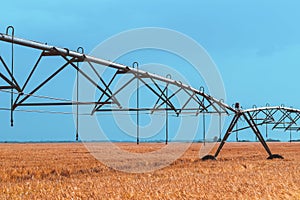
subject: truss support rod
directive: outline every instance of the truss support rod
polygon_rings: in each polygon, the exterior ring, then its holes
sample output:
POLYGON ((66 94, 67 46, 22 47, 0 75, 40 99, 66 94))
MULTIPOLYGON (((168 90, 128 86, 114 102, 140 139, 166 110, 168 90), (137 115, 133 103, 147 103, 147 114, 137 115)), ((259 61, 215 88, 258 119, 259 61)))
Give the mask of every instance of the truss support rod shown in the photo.
POLYGON ((15 84, 6 77, 1 73, 0 74, 0 78, 1 78, 5 81, 11 86, 7 87, 5 88, 13 89, 11 88, 16 88, 15 84))
MULTIPOLYGON (((148 108, 144 107, 146 108, 138 108, 140 109, 134 108, 120 108, 122 109, 116 108, 105 108, 97 110, 99 112, 123 112, 132 111, 132 112, 137 110, 142 111, 149 111, 149 114, 152 114, 152 108, 148 108)), ((194 115, 194 112, 200 109, 197 108, 187 108, 183 110, 190 113, 194 115)), ((111 103, 103 102, 87 102, 85 105, 89 104, 102 105, 110 104, 111 103)), ((169 107, 167 109, 165 108, 160 108, 156 110, 159 111, 163 111, 167 110, 169 111, 173 111, 173 109, 169 107)), ((218 112, 212 111, 209 111, 204 113, 208 114, 218 114, 218 112)), ((83 105, 86 102, 82 102, 83 105)), ((176 113, 174 114, 178 117, 176 113)), ((76 104, 76 102, 72 103, 75 104, 76 104)), ((23 106, 23 104, 19 105, 22 106, 23 106)), ((170 117, 170 114, 169 115, 170 117)))
POLYGON ((24 107, 28 106, 26 107, 35 106, 63 106, 80 105, 97 105, 101 104, 99 105, 110 104, 106 102, 46 102, 44 103, 25 103, 15 104, 16 107, 22 106, 24 107))
POLYGON ((31 78, 41 60, 43 56, 44 50, 40 55, 33 67, 29 74, 29 75, 26 80, 24 84, 21 89, 21 94, 20 92, 15 100, 15 104, 17 104, 17 102, 18 102, 26 87, 29 82, 29 81, 31 78))
POLYGON ((194 94, 190 95, 190 96, 183 106, 181 108, 179 111, 179 115, 181 113, 181 109, 184 109, 188 104, 191 100, 193 98, 194 94))
MULTIPOLYGON (((157 96, 160 97, 160 96, 157 91, 156 91, 148 84, 142 79, 139 80, 148 88, 157 96)), ((177 109, 173 106, 172 102, 169 101, 171 100, 166 99, 162 99, 162 101, 167 102, 165 103, 169 104, 169 106, 173 109, 176 114, 177 114, 177 109)), ((135 76, 137 76, 136 74, 135 76)), ((137 78, 139 78, 138 76, 137 78)))
MULTIPOLYGON (((157 107, 157 104, 155 104, 152 110, 152 113, 156 110, 160 108, 165 102, 162 98, 162 95, 160 95, 158 100, 157 103, 158 103, 160 99, 164 102, 160 103, 157 107)), ((168 99, 170 103, 171 102, 171 98, 175 96, 176 94, 182 90, 182 88, 178 88, 180 89, 176 89, 178 90, 176 91, 171 95, 170 96, 168 99)))
POLYGON ((15 87, 13 86, 0 86, 0 90, 3 89, 7 90, 5 89, 11 89, 15 87))
POLYGON ((198 104, 201 104, 201 101, 199 99, 199 97, 198 99, 196 93, 194 93, 190 94, 186 89, 183 89, 185 93, 187 93, 190 97, 191 98, 198 104))
MULTIPOLYGON (((73 57, 70 61, 65 55, 61 54, 61 55, 67 62, 69 64, 75 69, 84 77, 93 85, 102 92, 108 97, 110 97, 110 95, 103 89, 90 77, 83 71, 76 66, 76 65, 71 61, 75 59, 73 57)), ((60 53, 55 47, 54 50, 58 52, 59 53, 60 53)), ((119 106, 120 106, 118 102, 114 102, 119 106)), ((114 100, 113 98, 112 100, 114 100)))
MULTIPOLYGON (((91 62, 88 62, 89 65, 94 72, 97 76, 101 82, 104 86, 105 87, 104 91, 106 92, 107 90, 110 95, 112 95, 113 94, 109 87, 112 82, 116 76, 117 74, 117 72, 116 72, 111 80, 108 85, 107 85, 103 79, 92 64, 91 62)), ((117 103, 117 105, 120 105, 119 101, 115 98, 111 99, 117 103)), ((101 101, 102 98, 105 94, 103 91, 102 94, 98 101, 101 101)), ((92 112, 93 114, 95 111, 96 107, 95 107, 92 112)))
POLYGON ((272 128, 273 131, 278 125, 283 123, 285 125, 284 121, 287 117, 292 121, 294 120, 289 117, 289 113, 286 111, 284 111, 280 110, 283 115, 281 117, 275 124, 272 128))
MULTIPOLYGON (((127 86, 135 79, 135 76, 133 77, 119 88, 118 90, 113 93, 115 94, 113 94, 104 101, 107 102, 111 99, 113 98, 127 86)), ((103 106, 102 105, 98 106, 95 110, 96 111, 100 111, 100 108, 103 106)), ((94 114, 94 112, 91 113, 94 114)))
POLYGON ((38 65, 40 62, 43 56, 44 51, 43 51, 38 58, 30 73, 21 89, 21 93, 22 92, 21 94, 20 92, 15 100, 14 104, 18 104, 17 103, 23 93, 23 90, 24 91, 32 76, 36 69, 37 69, 38 65))
MULTIPOLYGON (((15 105, 20 105, 22 103, 27 99, 31 96, 30 95, 34 94, 37 91, 43 86, 47 83, 52 79, 67 66, 70 63, 66 63, 58 69, 51 75, 45 80, 41 83, 27 95, 15 105)), ((16 108, 16 106, 13 107, 16 108)))
POLYGON ((20 87, 14 77, 11 73, 11 72, 8 67, 7 65, 1 56, 0 55, 0 60, 4 67, 6 71, 9 75, 13 81, 12 82, 11 84, 10 81, 9 82, 6 80, 9 80, 9 79, 5 77, 7 79, 4 81, 8 82, 10 85, 14 85, 15 89, 19 92, 20 92, 22 91, 20 87))
MULTIPOLYGON (((124 88, 132 81, 133 81, 134 78, 131 78, 133 79, 129 82, 125 83, 122 87, 122 89, 117 91, 114 93, 112 93, 110 98, 108 98, 106 99, 107 103, 110 99, 114 99, 117 100, 116 98, 116 94, 118 93, 124 88), (115 97, 112 98, 112 96, 113 96, 115 97)), ((118 73, 117 71, 113 76, 108 84, 106 89, 105 90, 106 92, 108 87, 109 88, 113 82, 116 77, 118 73)), ((97 110, 101 108, 101 106, 95 106, 92 111, 91 114, 93 115, 97 110)), ((98 100, 100 102, 104 96, 104 93, 102 93, 98 100)), ((119 108, 121 108, 120 105, 119 108)))
POLYGON ((101 82, 105 87, 106 89, 104 90, 107 90, 111 95, 112 93, 112 92, 109 88, 109 87, 105 82, 98 72, 92 64, 91 62, 88 62, 89 65, 94 72, 101 82))
POLYGON ((294 123, 290 123, 285 129, 285 131, 290 129, 293 124, 296 124, 296 121, 300 118, 300 114, 298 113, 296 117, 293 119, 294 123))
MULTIPOLYGON (((232 129, 232 133, 235 133, 240 131, 245 130, 252 127, 248 126, 250 125, 243 127, 233 130, 232 129)), ((256 126, 260 126, 264 124, 265 123, 256 123, 256 126)))
POLYGON ((44 53, 43 51, 38 58, 31 71, 24 84, 22 88, 22 90, 23 92, 29 82, 34 73, 38 66, 43 56, 43 52, 44 53))
MULTIPOLYGON (((158 85, 154 80, 154 79, 150 77, 150 79, 154 84, 156 87, 161 93, 161 97, 159 97, 163 99, 162 100, 169 104, 170 104, 171 107, 175 109, 175 108, 172 103, 169 99, 169 98, 166 97, 164 93, 158 85), (163 96, 165 99, 165 100, 162 98, 163 96)), ((143 81, 146 86, 150 89, 150 85, 149 87, 148 84, 143 81)), ((153 90, 154 92, 154 89, 153 90)))
MULTIPOLYGON (((157 100, 153 107, 153 110, 151 114, 153 113, 155 108, 158 104, 161 99, 162 99, 162 95, 160 95, 160 96, 157 100)), ((169 84, 167 83, 166 82, 166 86, 163 91, 164 92, 165 92, 169 84)), ((163 101, 163 103, 164 103, 164 102, 163 101)))

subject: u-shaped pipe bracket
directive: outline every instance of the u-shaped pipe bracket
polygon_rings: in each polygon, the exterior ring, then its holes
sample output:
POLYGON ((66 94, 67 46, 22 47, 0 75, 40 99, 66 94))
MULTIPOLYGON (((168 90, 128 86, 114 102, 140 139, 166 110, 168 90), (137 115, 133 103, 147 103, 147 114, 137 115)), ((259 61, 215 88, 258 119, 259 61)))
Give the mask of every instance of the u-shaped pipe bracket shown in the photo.
POLYGON ((13 26, 8 26, 6 29, 6 35, 10 35, 8 34, 9 30, 11 30, 12 36, 13 38, 14 36, 15 30, 13 26))

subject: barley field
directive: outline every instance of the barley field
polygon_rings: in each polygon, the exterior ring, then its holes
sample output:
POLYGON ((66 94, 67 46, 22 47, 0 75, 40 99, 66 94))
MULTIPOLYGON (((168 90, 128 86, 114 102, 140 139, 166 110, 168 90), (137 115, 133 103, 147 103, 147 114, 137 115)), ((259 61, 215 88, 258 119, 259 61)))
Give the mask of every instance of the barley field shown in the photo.
MULTIPOLYGON (((186 153, 170 165, 162 169, 153 172, 136 174, 117 171, 102 164, 91 155, 82 143, 38 143, 10 144, 0 144, 0 199, 300 199, 300 143, 269 143, 272 152, 281 154, 286 158, 282 160, 267 160, 267 155, 259 143, 226 143, 219 156, 217 161, 200 161, 199 156, 200 143, 193 143, 186 153)), ((146 143, 138 145, 131 143, 119 143, 120 147, 133 152, 143 152, 163 147, 162 143, 146 143)))

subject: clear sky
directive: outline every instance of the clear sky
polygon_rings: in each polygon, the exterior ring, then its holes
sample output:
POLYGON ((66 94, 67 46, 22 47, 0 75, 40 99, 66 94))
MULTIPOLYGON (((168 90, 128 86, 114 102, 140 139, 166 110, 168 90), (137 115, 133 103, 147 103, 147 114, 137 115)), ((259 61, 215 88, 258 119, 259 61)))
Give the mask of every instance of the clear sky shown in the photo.
MULTIPOLYGON (((296 0, 281 1, 267 0, 263 1, 259 0, 244 1, 234 0, 190 1, 162 1, 158 0, 142 1, 88 0, 84 1, 66 0, 38 1, 30 0, 28 1, 7 1, 1 2, 0 13, 0 30, 4 33, 7 26, 12 25, 17 29, 15 34, 19 37, 30 39, 68 48, 75 49, 79 46, 83 46, 86 52, 90 52, 100 42, 117 33, 135 28, 150 27, 159 27, 173 29, 188 35, 204 47, 217 65, 223 79, 227 97, 226 102, 230 105, 238 100, 245 109, 253 106, 251 105, 264 106, 267 102, 271 105, 284 105, 300 108, 298 84, 300 69, 300 28, 299 24, 300 14, 300 2, 296 0)), ((16 114, 16 124, 14 128, 9 127, 9 113, 1 111, 0 118, 1 122, 0 135, 0 141, 15 140, 22 141, 35 140, 73 140, 75 131, 72 116, 33 114, 16 114)), ((299 132, 294 135, 299 137, 299 132)))

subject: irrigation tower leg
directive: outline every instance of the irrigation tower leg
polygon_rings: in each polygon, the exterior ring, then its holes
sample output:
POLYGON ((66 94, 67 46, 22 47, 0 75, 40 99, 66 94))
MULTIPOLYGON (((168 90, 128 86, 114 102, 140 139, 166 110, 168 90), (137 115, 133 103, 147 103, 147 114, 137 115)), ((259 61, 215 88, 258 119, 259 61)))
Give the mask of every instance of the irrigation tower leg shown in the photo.
POLYGON ((255 123, 253 119, 249 113, 246 114, 248 114, 248 118, 247 116, 244 112, 243 115, 245 119, 257 137, 262 145, 263 145, 264 148, 269 155, 270 156, 266 159, 271 159, 278 158, 283 159, 283 157, 281 155, 277 154, 272 154, 271 151, 268 146, 260 132, 255 123))
POLYGON ((214 156, 212 155, 207 155, 203 157, 202 156, 202 160, 216 160, 216 158, 223 147, 225 143, 232 131, 234 127, 241 115, 240 113, 236 113, 231 122, 221 142, 214 156))

